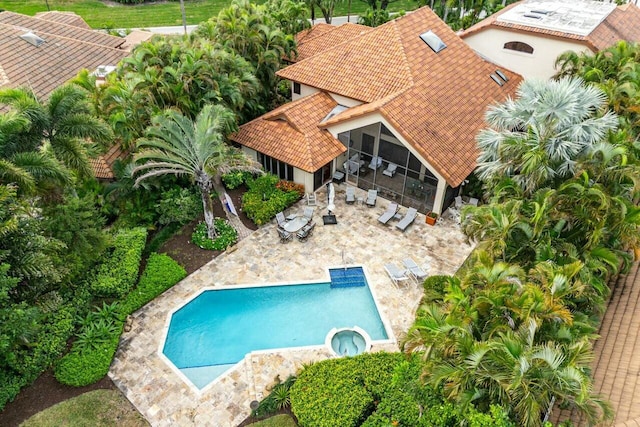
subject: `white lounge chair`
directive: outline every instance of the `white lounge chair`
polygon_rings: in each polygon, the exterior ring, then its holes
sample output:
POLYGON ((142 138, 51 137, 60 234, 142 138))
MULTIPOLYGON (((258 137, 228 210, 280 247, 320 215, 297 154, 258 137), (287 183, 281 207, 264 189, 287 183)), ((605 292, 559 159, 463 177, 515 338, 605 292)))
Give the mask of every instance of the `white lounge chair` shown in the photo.
POLYGON ((420 267, 418 265, 412 258, 407 258, 403 259, 403 265, 407 268, 407 272, 412 276, 417 283, 421 283, 427 276, 427 273, 420 267))
POLYGON ((414 208, 409 208, 406 214, 405 215, 396 226, 396 228, 397 228, 404 232, 408 226, 412 224, 417 216, 417 210, 414 208))
POLYGON ((396 203, 391 202, 387 208, 387 209, 377 220, 383 224, 387 224, 390 219, 394 217, 398 210, 398 204, 396 203))
POLYGON ((387 273, 396 287, 399 287, 399 283, 405 282, 409 280, 409 278, 404 271, 400 270, 396 265, 392 263, 384 264, 384 268, 387 273))
POLYGON ((377 156, 373 156, 368 167, 373 170, 375 170, 382 166, 382 158, 377 156))
POLYGON ((383 172, 383 175, 390 176, 388 177, 392 177, 395 175, 397 167, 397 164, 393 163, 390 162, 387 167, 383 172))
POLYGON ((346 191, 346 197, 345 202, 348 204, 353 204, 355 201, 355 188, 351 186, 347 186, 346 191))
POLYGON ((366 203, 369 207, 373 207, 376 205, 377 197, 377 190, 368 190, 367 196, 366 203))

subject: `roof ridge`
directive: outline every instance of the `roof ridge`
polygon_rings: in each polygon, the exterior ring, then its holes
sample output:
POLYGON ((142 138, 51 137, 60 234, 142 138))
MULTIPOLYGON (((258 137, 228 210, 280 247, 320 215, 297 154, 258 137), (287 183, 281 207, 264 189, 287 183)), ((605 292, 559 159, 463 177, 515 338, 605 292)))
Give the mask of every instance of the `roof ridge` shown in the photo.
POLYGON ((410 66, 408 58, 406 52, 405 45, 403 42, 396 20, 392 20, 394 21, 389 21, 394 23, 393 27, 394 33, 401 48, 401 52, 403 60, 403 64, 405 69, 410 77, 411 81, 410 85, 402 90, 401 89, 398 93, 402 92, 414 86, 415 82, 414 76, 410 66))

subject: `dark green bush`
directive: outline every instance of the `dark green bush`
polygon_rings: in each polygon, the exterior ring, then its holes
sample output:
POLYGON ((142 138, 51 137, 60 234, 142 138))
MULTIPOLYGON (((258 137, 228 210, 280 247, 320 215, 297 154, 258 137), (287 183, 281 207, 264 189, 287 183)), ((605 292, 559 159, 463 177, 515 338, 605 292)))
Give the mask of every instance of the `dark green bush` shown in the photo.
POLYGON ((424 303, 442 301, 444 297, 447 288, 449 284, 459 280, 459 279, 446 275, 435 275, 429 277, 424 281, 423 286, 425 291, 422 302, 424 303))
POLYGON ((277 176, 266 174, 246 182, 249 189, 243 196, 242 202, 243 210, 252 221, 257 225, 263 225, 272 219, 277 213, 282 211, 296 202, 301 199, 301 193, 297 184, 288 185, 282 184, 277 176), (283 188, 290 188, 290 191, 283 191, 275 186, 283 188))
POLYGON ((268 396, 261 401, 257 409, 252 412, 252 417, 262 417, 274 414, 279 410, 289 407, 291 402, 290 399, 290 391, 297 378, 294 376, 290 376, 286 381, 277 384, 273 387, 268 396))
POLYGON ((206 223, 202 222, 196 226, 192 235, 192 242, 203 249, 223 251, 228 247, 236 243, 237 241, 237 231, 225 220, 221 218, 216 218, 214 222, 215 229, 218 237, 214 240, 209 239, 207 229, 206 223))
POLYGON ((146 240, 146 229, 139 227, 132 229, 121 229, 116 235, 114 239, 112 253, 106 257, 106 260, 99 268, 95 278, 90 282, 90 287, 96 296, 105 297, 122 297, 132 288, 136 281, 140 264, 142 252, 144 248, 146 240))
POLYGON ((204 211, 201 198, 195 191, 185 188, 180 188, 176 187, 162 193, 161 199, 156 205, 156 210, 159 215, 158 221, 160 225, 165 225, 173 223, 177 223, 183 225, 193 220, 204 211))
POLYGON ((186 274, 185 270, 166 254, 160 254, 152 253, 148 260, 146 268, 140 279, 137 287, 129 293, 123 301, 109 305, 105 305, 100 309, 89 314, 83 323, 83 327, 79 334, 81 338, 90 328, 97 328, 101 333, 95 335, 88 346, 86 342, 79 345, 75 344, 70 353, 63 357, 55 368, 55 375, 60 383, 75 386, 83 386, 91 384, 99 380, 107 374, 114 355, 117 349, 124 322, 125 317, 137 310, 184 278, 186 274), (101 327, 104 322, 109 327, 101 327))

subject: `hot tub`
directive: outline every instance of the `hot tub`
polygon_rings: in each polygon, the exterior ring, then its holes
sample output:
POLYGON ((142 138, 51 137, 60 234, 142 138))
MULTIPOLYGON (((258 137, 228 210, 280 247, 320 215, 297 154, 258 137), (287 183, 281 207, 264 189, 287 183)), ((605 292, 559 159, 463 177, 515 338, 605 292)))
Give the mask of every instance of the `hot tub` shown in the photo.
POLYGON ((352 328, 333 328, 327 335, 325 342, 326 347, 337 356, 354 356, 370 350, 371 348, 371 339, 366 331, 361 328, 355 326, 352 328))

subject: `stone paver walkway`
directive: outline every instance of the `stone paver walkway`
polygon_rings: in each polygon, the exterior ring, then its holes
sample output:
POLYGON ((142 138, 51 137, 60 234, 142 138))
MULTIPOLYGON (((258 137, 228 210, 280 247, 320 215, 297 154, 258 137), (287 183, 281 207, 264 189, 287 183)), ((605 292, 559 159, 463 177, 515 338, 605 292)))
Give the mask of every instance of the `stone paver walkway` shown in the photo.
MULTIPOLYGON (((621 276, 612 290, 612 294, 599 333, 601 337, 594 345, 595 358, 592 364, 594 383, 594 392, 611 403, 615 412, 615 419, 611 425, 618 427, 640 427, 640 280, 639 263, 636 262, 627 276, 621 276)), ((559 420, 571 419, 576 426, 586 426, 587 422, 575 411, 560 411, 559 420)))
MULTIPOLYGON (((344 204, 344 185, 336 186, 336 225, 323 225, 321 215, 326 213, 326 195, 319 191, 314 217, 317 227, 306 243, 295 241, 280 245, 274 223, 264 226, 240 241, 235 248, 213 260, 134 314, 133 328, 124 334, 109 374, 115 383, 153 426, 236 426, 250 413, 249 402, 262 397, 278 378, 283 380, 298 370, 304 363, 331 357, 325 348, 310 348, 296 351, 286 350, 268 353, 258 352, 249 355, 228 372, 201 391, 194 389, 159 355, 171 312, 206 287, 294 282, 327 278, 327 268, 345 265, 363 265, 368 274, 369 281, 383 318, 388 321, 395 336, 390 344, 378 345, 375 349, 397 350, 396 340, 411 324, 423 290, 415 283, 400 289, 393 287, 383 268, 384 263, 393 262, 400 266, 402 258, 410 256, 422 265, 429 264, 429 274, 453 274, 472 250, 457 227, 452 223, 431 227, 424 223, 424 215, 420 215, 404 234, 392 226, 379 224, 377 219, 389 202, 379 198, 376 208, 344 204)), ((286 213, 301 212, 304 205, 300 203, 286 213)))

